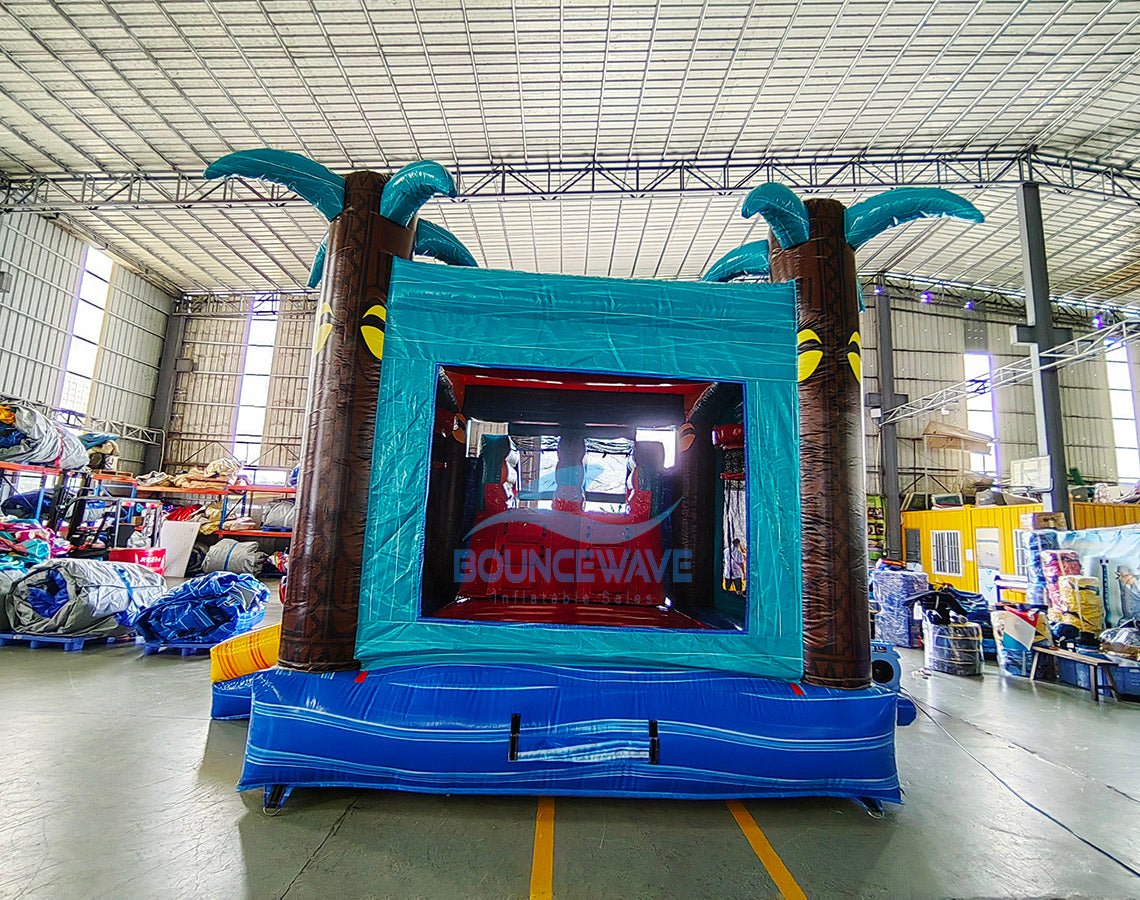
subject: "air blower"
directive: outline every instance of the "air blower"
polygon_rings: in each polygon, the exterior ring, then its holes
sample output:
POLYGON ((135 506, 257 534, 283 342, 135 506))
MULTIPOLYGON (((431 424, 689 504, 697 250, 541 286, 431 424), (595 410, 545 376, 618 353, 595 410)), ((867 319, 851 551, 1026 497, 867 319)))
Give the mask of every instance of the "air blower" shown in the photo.
POLYGON ((897 724, 902 727, 914 721, 917 711, 912 701, 901 693, 901 661, 896 648, 888 642, 871 641, 872 657, 872 679, 874 683, 897 693, 897 724))

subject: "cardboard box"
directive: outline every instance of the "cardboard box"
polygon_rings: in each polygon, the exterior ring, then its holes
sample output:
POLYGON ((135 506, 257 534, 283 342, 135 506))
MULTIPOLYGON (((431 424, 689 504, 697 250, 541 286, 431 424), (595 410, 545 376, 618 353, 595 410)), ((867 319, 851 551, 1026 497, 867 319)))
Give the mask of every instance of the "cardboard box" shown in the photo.
POLYGON ((115 562, 124 562, 137 564, 150 569, 160 575, 164 574, 166 555, 166 548, 117 548, 110 550, 108 556, 109 560, 115 562))
POLYGON ((1064 512, 1033 512, 1020 514, 1020 526, 1022 530, 1067 530, 1067 522, 1064 512))

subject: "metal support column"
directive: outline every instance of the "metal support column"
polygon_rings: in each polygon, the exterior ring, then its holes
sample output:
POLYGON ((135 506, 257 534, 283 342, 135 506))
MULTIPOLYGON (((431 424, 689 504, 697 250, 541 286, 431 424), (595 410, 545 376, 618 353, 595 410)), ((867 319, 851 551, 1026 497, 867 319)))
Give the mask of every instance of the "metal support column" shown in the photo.
POLYGON ((1043 498, 1047 511, 1064 512, 1070 520, 1069 500, 1058 370, 1054 368, 1042 370, 1041 354, 1068 339, 1061 329, 1055 329, 1050 298, 1046 251, 1041 210, 1039 185, 1031 181, 1020 184, 1018 192, 1018 207, 1026 298, 1027 326, 1015 326, 1017 342, 1028 346, 1032 362, 1038 449, 1040 455, 1049 457, 1052 488, 1043 498))
POLYGON ((875 308, 877 331, 877 357, 879 392, 868 396, 868 406, 878 405, 881 411, 879 422, 879 453, 881 490, 884 496, 885 538, 885 553, 888 559, 903 559, 897 431, 895 422, 888 420, 890 412, 897 406, 907 402, 908 396, 894 393, 893 340, 890 299, 884 294, 877 297, 875 308))
MULTIPOLYGON (((186 324, 186 316, 170 315, 167 320, 167 325, 154 399, 149 420, 149 427, 163 430, 163 436, 169 428, 173 405, 175 380, 177 369, 177 360, 181 354, 186 324)), ((162 443, 146 445, 144 456, 144 471, 155 471, 161 469, 165 447, 162 443)))

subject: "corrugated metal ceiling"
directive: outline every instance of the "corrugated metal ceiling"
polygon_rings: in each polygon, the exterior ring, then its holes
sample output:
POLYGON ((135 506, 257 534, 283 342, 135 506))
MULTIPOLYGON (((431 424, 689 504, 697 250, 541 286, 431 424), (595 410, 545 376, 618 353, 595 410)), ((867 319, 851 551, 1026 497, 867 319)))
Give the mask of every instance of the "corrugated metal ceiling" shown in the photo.
MULTIPOLYGON (((564 3, 185 0, 11 0, 0 9, 0 173, 193 171, 230 150, 265 145, 302 152, 335 170, 395 167, 425 156, 450 166, 506 161, 663 159, 844 151, 937 151, 1034 145, 1058 153, 1135 169, 1140 163, 1140 1, 994 0, 987 2, 676 2, 564 3)), ((597 197, 446 204, 424 211, 466 241, 481 264, 541 271, 692 278, 754 228, 738 217, 739 198, 701 194, 628 199, 597 197)), ((79 224, 183 288, 287 288, 302 283, 324 224, 317 214, 292 208, 116 210, 71 214, 79 224)), ((956 223, 911 226, 886 235, 860 253, 861 268, 1007 287, 1020 286, 1015 203, 1008 187, 968 191, 991 222, 972 230, 956 223)), ((1127 300, 1140 296, 1140 205, 1051 192, 1045 199, 1056 292, 1127 300)))

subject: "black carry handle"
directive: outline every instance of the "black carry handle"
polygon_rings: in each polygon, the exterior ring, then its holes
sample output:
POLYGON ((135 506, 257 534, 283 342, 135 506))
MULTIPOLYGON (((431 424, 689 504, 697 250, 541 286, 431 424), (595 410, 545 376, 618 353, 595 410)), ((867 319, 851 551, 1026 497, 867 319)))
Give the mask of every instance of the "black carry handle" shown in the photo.
POLYGON ((509 761, 517 761, 518 757, 518 749, 521 720, 520 714, 512 714, 510 727, 509 750, 508 757, 509 761))

